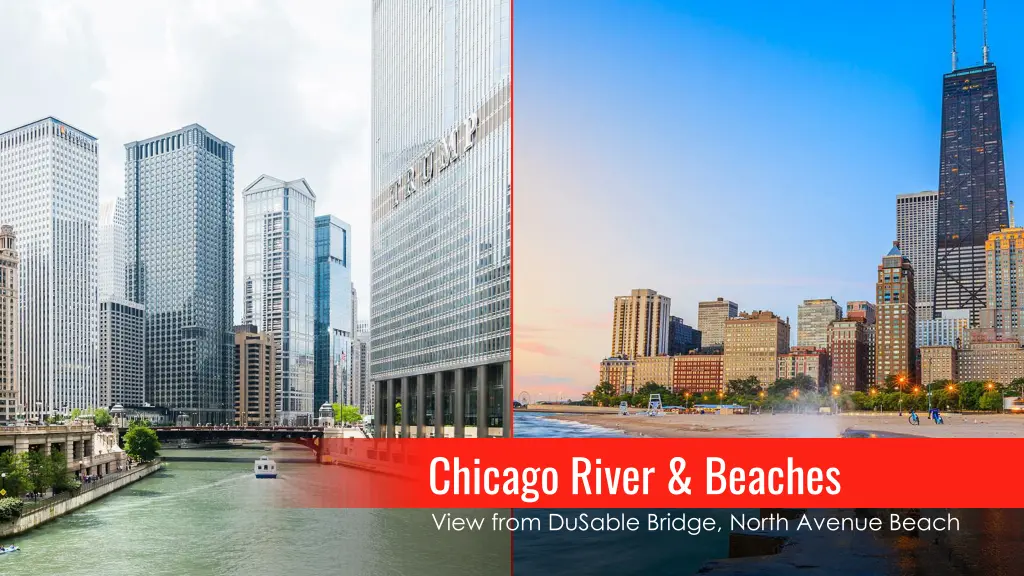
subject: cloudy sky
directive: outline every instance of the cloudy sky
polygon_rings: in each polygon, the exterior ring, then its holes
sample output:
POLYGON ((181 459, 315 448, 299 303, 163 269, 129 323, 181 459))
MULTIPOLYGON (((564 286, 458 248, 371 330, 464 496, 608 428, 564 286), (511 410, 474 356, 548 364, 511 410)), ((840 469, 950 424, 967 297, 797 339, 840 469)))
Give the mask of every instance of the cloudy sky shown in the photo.
POLYGON ((370 1, 234 0, 225 3, 196 0, 132 1, 128 0, 0 1, 0 37, 5 39, 0 65, 0 132, 52 115, 99 138, 100 201, 123 195, 124 144, 197 123, 236 146, 235 180, 236 186, 236 316, 240 316, 241 228, 241 191, 263 173, 287 180, 305 177, 317 195, 317 214, 333 214, 353 225, 353 276, 360 298, 361 320, 368 317, 370 260, 370 1))

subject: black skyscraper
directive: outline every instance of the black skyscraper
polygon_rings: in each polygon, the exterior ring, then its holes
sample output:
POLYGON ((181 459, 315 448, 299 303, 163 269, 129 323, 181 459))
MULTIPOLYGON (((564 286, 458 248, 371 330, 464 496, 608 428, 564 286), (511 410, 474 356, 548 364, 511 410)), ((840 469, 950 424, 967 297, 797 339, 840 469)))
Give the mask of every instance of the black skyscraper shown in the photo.
POLYGON ((988 64, 946 73, 943 80, 942 123, 935 278, 935 311, 970 309, 972 325, 977 325, 978 310, 985 306, 985 242, 990 233, 1008 225, 1008 214, 996 70, 995 65, 988 64))

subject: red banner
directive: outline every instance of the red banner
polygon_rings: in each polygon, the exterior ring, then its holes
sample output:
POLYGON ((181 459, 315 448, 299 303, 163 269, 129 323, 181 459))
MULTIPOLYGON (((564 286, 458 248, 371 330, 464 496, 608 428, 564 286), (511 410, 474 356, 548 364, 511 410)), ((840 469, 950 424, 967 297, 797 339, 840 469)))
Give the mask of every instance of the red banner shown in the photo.
POLYGON ((1016 455, 1024 451, 1024 439, 861 439, 494 439, 324 440, 321 453, 325 466, 300 466, 290 473, 298 482, 287 503, 304 507, 418 508, 776 508, 1024 508, 1024 496, 1018 491, 1000 489, 1019 475, 1016 455))

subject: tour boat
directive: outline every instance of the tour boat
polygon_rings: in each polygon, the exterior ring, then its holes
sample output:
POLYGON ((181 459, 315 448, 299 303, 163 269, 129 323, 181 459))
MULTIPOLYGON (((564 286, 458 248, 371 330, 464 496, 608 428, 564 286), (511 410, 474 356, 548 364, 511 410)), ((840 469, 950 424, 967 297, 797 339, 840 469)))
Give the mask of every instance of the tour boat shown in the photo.
POLYGON ((6 546, 0 547, 0 554, 4 554, 14 552, 20 550, 19 546, 15 546, 11 545, 13 546, 6 546))
POLYGON ((266 456, 262 456, 260 459, 256 460, 254 470, 256 478, 277 478, 276 464, 275 462, 266 456))

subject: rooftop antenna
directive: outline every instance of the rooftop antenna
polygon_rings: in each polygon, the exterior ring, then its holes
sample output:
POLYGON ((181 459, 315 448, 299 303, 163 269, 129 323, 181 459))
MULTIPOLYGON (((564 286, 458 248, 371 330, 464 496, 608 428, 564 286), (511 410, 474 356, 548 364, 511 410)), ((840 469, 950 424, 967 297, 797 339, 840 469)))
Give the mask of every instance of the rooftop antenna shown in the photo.
POLYGON ((987 0, 983 0, 983 64, 987 65, 989 61, 989 48, 987 42, 987 0))
POLYGON ((952 71, 956 72, 957 66, 956 40, 955 21, 955 0, 952 0, 952 71))

